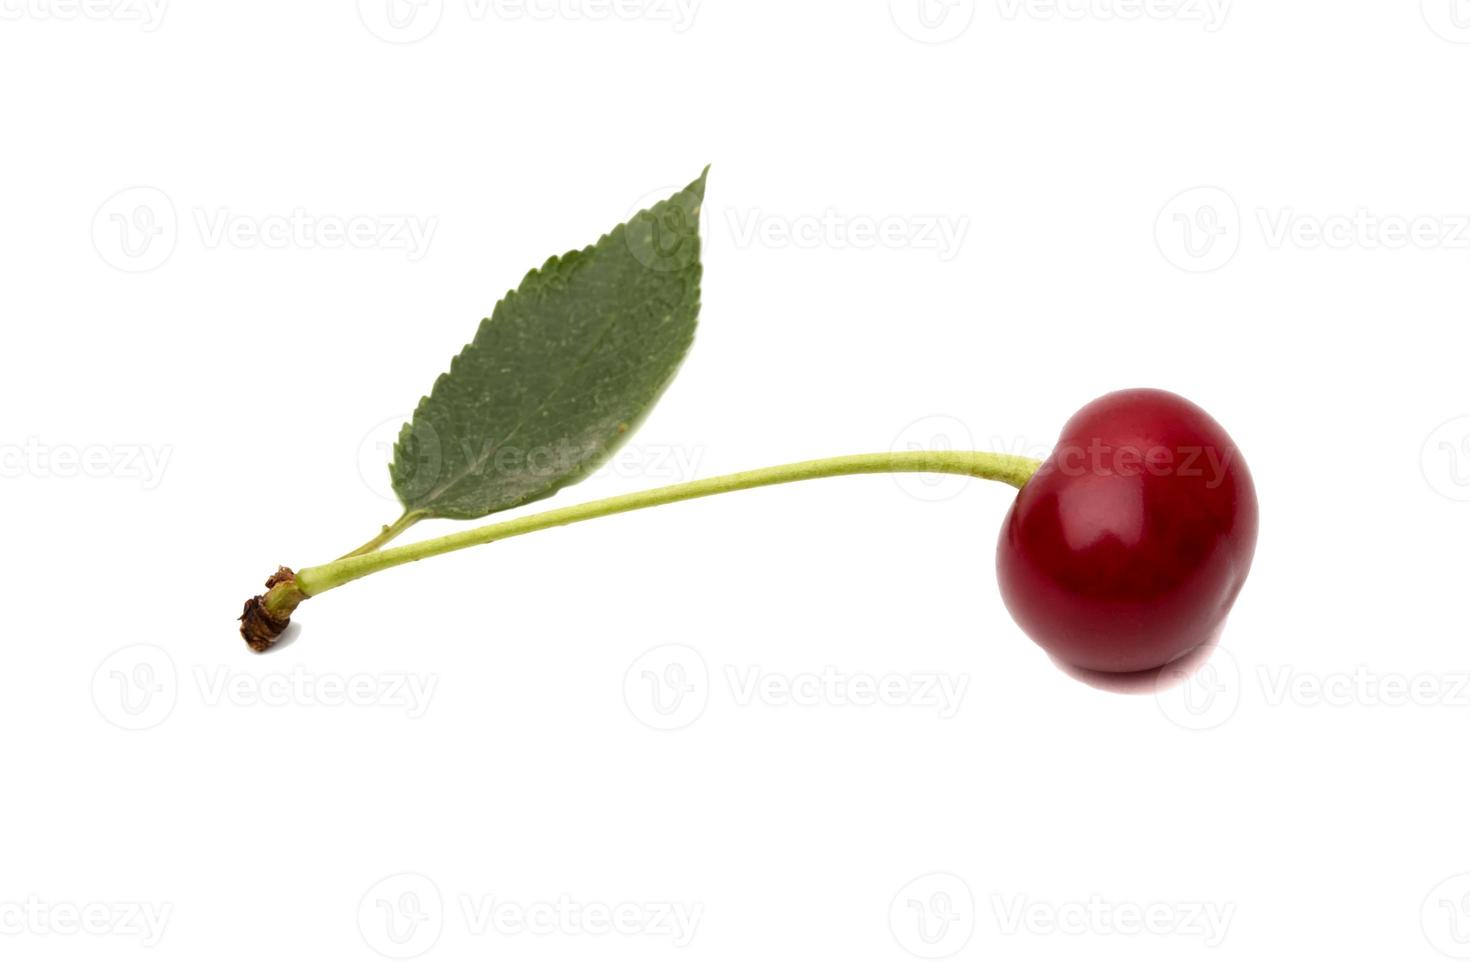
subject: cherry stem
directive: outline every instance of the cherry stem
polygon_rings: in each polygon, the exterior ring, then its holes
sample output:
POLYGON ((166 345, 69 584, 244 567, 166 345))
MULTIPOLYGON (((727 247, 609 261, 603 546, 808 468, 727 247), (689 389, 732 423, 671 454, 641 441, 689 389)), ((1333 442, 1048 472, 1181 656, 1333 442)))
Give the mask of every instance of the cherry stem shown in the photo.
POLYGON ((411 511, 406 513, 391 525, 384 525, 378 535, 353 551, 348 553, 337 560, 354 557, 377 551, 417 523, 427 515, 422 512, 411 511))
POLYGON ((360 549, 331 563, 302 569, 274 602, 269 592, 263 599, 267 608, 282 607, 287 614, 302 600, 385 569, 491 542, 605 516, 745 489, 835 476, 884 473, 931 473, 963 475, 1002 482, 1021 489, 1041 465, 1040 461, 1026 457, 984 452, 944 451, 913 451, 841 456, 775 466, 632 493, 556 509, 384 550, 376 549, 418 521, 423 515, 410 512, 360 549))

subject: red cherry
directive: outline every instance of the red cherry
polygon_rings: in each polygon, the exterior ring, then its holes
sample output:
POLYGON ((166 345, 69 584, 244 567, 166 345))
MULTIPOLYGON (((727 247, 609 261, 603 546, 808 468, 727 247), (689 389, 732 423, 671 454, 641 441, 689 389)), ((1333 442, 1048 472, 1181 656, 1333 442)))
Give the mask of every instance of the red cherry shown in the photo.
POLYGON ((1134 388, 1106 395, 1085 406, 1065 425, 1055 451, 1017 495, 1000 536, 997 565, 1000 588, 1009 612, 1030 637, 1056 658, 1077 668, 1114 673, 1148 670, 1170 663, 1212 640, 1245 582, 1254 554, 1258 524, 1257 500, 1250 472, 1229 435, 1197 405, 1166 391, 1134 388))

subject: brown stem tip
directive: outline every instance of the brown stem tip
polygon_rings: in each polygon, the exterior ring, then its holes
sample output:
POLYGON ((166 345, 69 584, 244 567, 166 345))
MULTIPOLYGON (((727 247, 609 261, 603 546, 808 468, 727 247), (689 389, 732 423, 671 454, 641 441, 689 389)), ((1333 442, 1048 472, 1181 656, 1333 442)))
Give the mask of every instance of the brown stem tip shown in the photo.
POLYGON ((240 620, 240 632, 251 649, 262 654, 275 643, 289 625, 291 613, 306 598, 295 583, 295 572, 283 566, 265 582, 267 593, 253 597, 246 602, 240 620))

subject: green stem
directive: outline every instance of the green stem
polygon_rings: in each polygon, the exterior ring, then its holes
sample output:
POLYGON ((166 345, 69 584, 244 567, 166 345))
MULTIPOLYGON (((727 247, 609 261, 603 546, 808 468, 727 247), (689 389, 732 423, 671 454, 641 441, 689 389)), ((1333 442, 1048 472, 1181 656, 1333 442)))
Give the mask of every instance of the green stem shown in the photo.
POLYGON ((425 513, 408 511, 391 525, 384 525, 381 531, 378 535, 355 550, 343 556, 340 560, 375 552, 423 519, 425 513))
MULTIPOLYGON (((1039 461, 1024 457, 982 452, 922 451, 881 453, 827 458, 753 470, 618 496, 543 512, 389 549, 358 552, 327 564, 300 570, 294 584, 304 598, 313 596, 382 570, 426 558, 545 529, 654 506, 745 489, 841 475, 921 472, 964 475, 998 481, 1021 488, 1041 465, 1039 461)), ((404 520, 417 515, 406 514, 404 520)))

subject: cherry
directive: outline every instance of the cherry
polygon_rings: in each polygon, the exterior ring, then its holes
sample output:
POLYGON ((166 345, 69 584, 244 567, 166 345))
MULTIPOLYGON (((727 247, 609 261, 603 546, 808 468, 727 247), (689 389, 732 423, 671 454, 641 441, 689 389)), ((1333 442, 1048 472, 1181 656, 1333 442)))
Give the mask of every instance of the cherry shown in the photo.
POLYGON ((1198 406, 1170 392, 1133 388, 1108 394, 1083 407, 1065 426, 1053 453, 1019 492, 998 540, 997 571, 1003 598, 1014 619, 1032 639, 1057 659, 1076 668, 1112 673, 1135 672, 1161 667, 1210 642, 1231 608, 1247 576, 1254 554, 1258 524, 1257 500, 1250 472, 1228 433, 1198 406))

